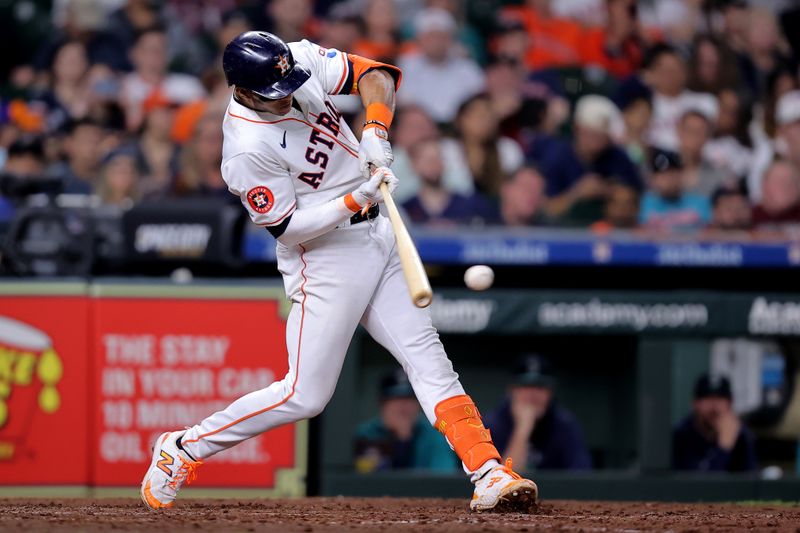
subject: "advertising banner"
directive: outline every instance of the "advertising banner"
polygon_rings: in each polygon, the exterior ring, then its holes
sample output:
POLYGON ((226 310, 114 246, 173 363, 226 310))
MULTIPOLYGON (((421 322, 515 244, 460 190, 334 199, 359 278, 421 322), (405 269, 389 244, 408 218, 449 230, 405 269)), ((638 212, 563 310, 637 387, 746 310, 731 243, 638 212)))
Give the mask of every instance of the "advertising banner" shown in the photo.
MULTIPOLYGON (((88 421, 90 388, 88 341, 89 300, 83 295, 63 296, 10 295, 0 287, 0 479, 3 484, 86 484, 88 480, 89 445, 90 425, 88 421)), ((85 285, 77 284, 73 292, 85 292, 85 285)))
MULTIPOLYGON (((94 299, 93 330, 97 400, 94 404, 95 448, 92 482, 97 486, 119 486, 139 483, 150 457, 152 443, 160 433, 191 426, 245 394, 265 387, 283 377, 288 368, 285 344, 285 323, 279 312, 279 300, 195 298, 182 294, 179 298, 159 297, 101 297, 94 299)), ((306 459, 298 457, 297 426, 287 424, 206 460, 196 486, 274 488, 279 471, 290 471, 306 459)), ((295 481, 302 483, 300 471, 295 481)))

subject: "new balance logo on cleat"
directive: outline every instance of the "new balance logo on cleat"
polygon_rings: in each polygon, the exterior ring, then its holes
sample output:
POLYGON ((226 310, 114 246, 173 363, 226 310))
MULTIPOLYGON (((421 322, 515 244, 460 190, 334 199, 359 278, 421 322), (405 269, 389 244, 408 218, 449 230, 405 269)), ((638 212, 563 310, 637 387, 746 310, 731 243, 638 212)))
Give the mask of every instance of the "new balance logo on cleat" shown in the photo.
POLYGON ((172 507, 178 492, 184 483, 189 485, 196 477, 196 469, 204 463, 193 459, 182 449, 178 446, 177 441, 186 432, 181 431, 177 432, 165 433, 159 436, 154 447, 150 466, 142 482, 140 493, 142 501, 149 509, 154 510, 172 507))

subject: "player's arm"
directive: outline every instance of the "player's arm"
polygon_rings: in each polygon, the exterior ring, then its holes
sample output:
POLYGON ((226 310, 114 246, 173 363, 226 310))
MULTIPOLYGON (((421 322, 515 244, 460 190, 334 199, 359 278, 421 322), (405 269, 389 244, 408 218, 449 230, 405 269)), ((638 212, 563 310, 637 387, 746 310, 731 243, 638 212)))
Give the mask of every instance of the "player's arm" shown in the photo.
POLYGON ((366 115, 359 148, 359 160, 362 171, 366 176, 370 165, 377 167, 389 167, 393 160, 392 149, 388 139, 388 132, 392 122, 395 106, 395 82, 390 73, 382 68, 375 68, 365 73, 360 79, 358 86, 359 93, 366 111, 366 115))
POLYGON ((276 161, 259 153, 243 153, 232 158, 223 165, 223 174, 231 192, 239 196, 253 222, 264 227, 277 239, 286 246, 292 246, 315 238, 331 230, 368 205, 382 201, 379 184, 386 181, 392 191, 396 186, 397 180, 388 168, 377 173, 351 193, 320 205, 298 210, 291 174, 276 161))
POLYGON ((273 235, 278 241, 287 246, 293 246, 310 240, 320 236, 332 230, 369 205, 378 203, 383 200, 379 184, 386 182, 391 193, 397 186, 397 179, 389 169, 384 167, 373 173, 368 180, 351 193, 322 204, 303 209, 298 209, 277 227, 268 228, 273 235))
POLYGON ((359 94, 366 111, 366 118, 359 150, 360 166, 365 177, 369 175, 368 171, 370 163, 376 167, 390 166, 393 160, 391 146, 388 141, 388 131, 391 125, 395 108, 395 94, 402 80, 402 72, 398 67, 334 49, 326 49, 307 41, 290 44, 294 55, 314 70, 328 94, 359 94))

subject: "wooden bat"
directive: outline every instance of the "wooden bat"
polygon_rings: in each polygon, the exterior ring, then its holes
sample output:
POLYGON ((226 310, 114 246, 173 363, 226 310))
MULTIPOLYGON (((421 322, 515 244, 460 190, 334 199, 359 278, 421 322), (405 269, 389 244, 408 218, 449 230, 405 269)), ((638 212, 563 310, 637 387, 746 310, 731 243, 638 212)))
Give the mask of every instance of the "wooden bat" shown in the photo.
POLYGON ((420 308, 424 308, 430 305, 432 301, 432 289, 417 250, 400 215, 386 183, 381 183, 380 187, 396 239, 398 253, 411 298, 414 305, 420 308))

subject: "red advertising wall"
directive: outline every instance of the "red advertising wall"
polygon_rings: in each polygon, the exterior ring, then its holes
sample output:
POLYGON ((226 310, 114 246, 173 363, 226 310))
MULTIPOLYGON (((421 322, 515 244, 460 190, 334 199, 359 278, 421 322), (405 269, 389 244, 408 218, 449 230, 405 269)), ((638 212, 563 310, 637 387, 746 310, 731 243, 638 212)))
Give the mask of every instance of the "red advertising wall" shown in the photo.
MULTIPOLYGON (((106 486, 138 486, 150 459, 152 444, 158 434, 190 426, 249 392, 263 388, 285 375, 288 366, 285 344, 285 322, 279 311, 279 299, 268 296, 256 298, 253 293, 273 294, 265 290, 234 290, 242 299, 227 298, 232 288, 220 287, 200 291, 206 297, 194 297, 194 287, 116 286, 116 290, 93 290, 89 297, 86 284, 76 284, 75 296, 6 295, 2 292, 22 292, 0 284, 0 485, 64 484, 106 486)), ((277 492, 295 494, 302 493, 306 448, 304 426, 290 425, 278 428, 208 459, 193 486, 275 489, 282 470, 285 480, 277 492)), ((47 284, 27 284, 32 292, 47 293, 47 284)))
MULTIPOLYGON (((242 395, 267 386, 286 372, 285 327, 274 301, 187 300, 112 298, 95 299, 93 318, 96 386, 98 393, 94 414, 97 452, 94 456, 93 483, 100 486, 133 484, 141 481, 144 466, 149 462, 151 444, 160 433, 193 425, 242 395)), ((294 465, 294 426, 284 426, 210 458, 199 473, 197 486, 273 487, 276 469, 294 465)))
POLYGON ((88 408, 90 380, 88 346, 88 327, 89 301, 84 297, 0 296, 0 484, 86 484, 88 479, 89 435, 88 408))

